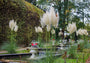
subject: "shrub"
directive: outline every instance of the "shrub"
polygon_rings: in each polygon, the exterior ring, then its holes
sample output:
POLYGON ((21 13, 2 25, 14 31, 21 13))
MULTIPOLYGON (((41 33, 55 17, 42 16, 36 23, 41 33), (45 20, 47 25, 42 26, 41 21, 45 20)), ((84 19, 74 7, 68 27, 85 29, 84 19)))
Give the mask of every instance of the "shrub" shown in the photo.
POLYGON ((34 39, 38 38, 37 37, 36 34, 34 30, 34 27, 39 25, 39 20, 40 14, 41 16, 44 12, 33 5, 29 3, 24 0, 0 0, 0 40, 1 42, 6 41, 8 40, 8 36, 10 33, 9 34, 10 31, 8 25, 9 21, 13 19, 16 21, 17 21, 19 28, 18 33, 17 31, 17 36, 18 44, 25 44, 23 45, 27 44, 34 39))

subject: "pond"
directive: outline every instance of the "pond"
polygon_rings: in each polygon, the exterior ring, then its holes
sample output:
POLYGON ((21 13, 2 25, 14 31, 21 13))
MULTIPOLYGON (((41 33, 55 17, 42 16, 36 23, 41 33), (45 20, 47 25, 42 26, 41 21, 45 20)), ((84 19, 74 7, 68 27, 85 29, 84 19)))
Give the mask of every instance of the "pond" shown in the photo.
MULTIPOLYGON (((15 57, 15 56, 5 58, 5 57, 1 59, 0 58, 0 63, 4 63, 2 62, 7 63, 39 63, 45 61, 47 58, 48 56, 48 58, 52 55, 47 55, 47 57, 44 55, 39 55, 41 56, 37 55, 35 56, 39 58, 35 59, 27 59, 30 58, 30 55, 26 55, 28 56, 19 56, 15 57)), ((52 54, 53 56, 52 57, 53 59, 57 57, 60 57, 62 55, 60 54, 52 54)))
MULTIPOLYGON (((10 63, 15 63, 13 62, 18 63, 39 63, 46 60, 48 56, 49 57, 52 57, 53 59, 57 57, 60 57, 61 55, 64 51, 65 50, 61 50, 61 47, 57 47, 54 49, 42 49, 39 51, 38 51, 37 55, 35 52, 35 56, 37 56, 33 59, 29 59, 31 55, 31 53, 27 53, 15 54, 8 54, 4 55, 6 54, 0 55, 3 57, 0 59, 1 63, 3 62, 10 63), (55 49, 56 49, 56 50, 55 51, 55 49)), ((64 48, 66 48, 65 46, 64 48)))

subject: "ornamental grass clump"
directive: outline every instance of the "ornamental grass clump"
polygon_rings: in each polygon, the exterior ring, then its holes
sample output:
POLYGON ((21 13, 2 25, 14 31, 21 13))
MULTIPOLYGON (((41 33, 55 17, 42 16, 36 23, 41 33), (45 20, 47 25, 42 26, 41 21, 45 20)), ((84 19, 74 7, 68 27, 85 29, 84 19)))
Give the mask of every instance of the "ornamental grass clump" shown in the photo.
POLYGON ((10 20, 9 25, 10 30, 11 28, 10 33, 10 35, 8 36, 10 40, 9 42, 5 43, 4 44, 2 47, 2 49, 4 49, 8 51, 8 53, 12 53, 10 54, 15 53, 16 53, 16 46, 17 48, 16 43, 16 39, 17 33, 16 33, 18 30, 18 26, 16 22, 13 21, 15 20, 10 20))
POLYGON ((42 34, 40 33, 43 33, 42 27, 38 26, 39 27, 35 27, 35 31, 38 35, 38 41, 40 45, 41 43, 42 38, 41 40, 42 34))
POLYGON ((90 42, 89 44, 85 37, 86 35, 87 37, 88 33, 86 29, 78 29, 80 30, 76 31, 77 36, 80 35, 85 35, 83 37, 84 39, 83 40, 85 41, 78 44, 78 49, 77 50, 82 52, 84 48, 90 48, 90 42))
MULTIPOLYGON (((77 41, 77 36, 80 35, 84 35, 85 36, 86 35, 87 37, 88 33, 86 29, 78 29, 77 31, 76 23, 72 22, 74 23, 69 23, 67 27, 67 31, 71 34, 76 37, 74 37, 75 41, 77 41), (73 35, 73 34, 74 34, 75 35, 73 35)), ((72 36, 72 38, 73 38, 73 37, 72 36)), ((85 39, 85 38, 84 37, 84 39, 85 39)))
POLYGON ((87 30, 83 29, 78 29, 78 31, 76 31, 77 36, 81 35, 81 36, 83 39, 79 41, 78 42, 78 46, 77 50, 81 52, 83 52, 83 49, 90 48, 90 43, 88 41, 87 37, 88 33, 87 30))
POLYGON ((69 23, 67 27, 67 31, 70 33, 70 37, 71 39, 75 39, 75 42, 77 42, 76 35, 77 28, 76 23, 72 22, 73 23, 69 23))
POLYGON ((15 20, 10 20, 9 25, 9 26, 11 30, 10 41, 10 45, 13 46, 9 49, 11 49, 10 53, 16 53, 16 49, 15 51, 16 47, 16 34, 17 36, 16 32, 18 31, 18 26, 16 22, 13 21, 15 20))
MULTIPOLYGON (((52 8, 51 6, 49 11, 46 11, 45 15, 44 13, 43 15, 40 19, 40 21, 42 28, 46 27, 47 32, 46 30, 46 41, 47 43, 47 38, 51 39, 50 38, 50 31, 54 28, 57 28, 58 27, 59 17, 59 13, 58 12, 56 13, 53 7, 52 8), (47 36, 48 34, 49 36, 49 37, 47 36)), ((52 33, 52 32, 51 31, 51 33, 52 33)), ((54 32, 54 34, 55 34, 55 33, 54 32)))

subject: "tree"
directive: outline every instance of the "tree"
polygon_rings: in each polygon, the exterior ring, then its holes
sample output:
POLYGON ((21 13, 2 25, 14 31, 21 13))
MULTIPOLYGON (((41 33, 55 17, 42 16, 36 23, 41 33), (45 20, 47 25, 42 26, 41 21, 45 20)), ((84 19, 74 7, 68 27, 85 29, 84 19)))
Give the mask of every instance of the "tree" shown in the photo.
POLYGON ((25 0, 33 4, 34 5, 36 5, 36 0, 25 0))
MULTIPOLYGON (((84 28, 86 20, 85 22, 85 20, 86 18, 88 23, 89 22, 90 16, 90 14, 86 12, 89 12, 89 9, 88 11, 90 4, 89 5, 90 1, 88 0, 83 0, 82 2, 78 0, 46 0, 42 1, 44 0, 39 0, 41 6, 41 3, 43 5, 44 4, 48 5, 47 4, 54 7, 56 10, 55 9, 56 13, 58 10, 60 18, 59 21, 59 27, 57 30, 56 28, 56 33, 58 34, 56 34, 58 38, 58 36, 59 28, 62 28, 64 33, 65 29, 66 31, 66 28, 67 24, 72 22, 76 22, 77 28, 84 28), (82 26, 77 26, 80 25, 82 26)), ((63 38, 64 38, 64 34, 63 33, 63 38)))
POLYGON ((75 0, 75 7, 74 11, 75 9, 74 15, 80 18, 80 22, 81 21, 85 24, 87 22, 89 22, 90 17, 89 8, 90 4, 90 0, 85 0, 79 1, 75 0))

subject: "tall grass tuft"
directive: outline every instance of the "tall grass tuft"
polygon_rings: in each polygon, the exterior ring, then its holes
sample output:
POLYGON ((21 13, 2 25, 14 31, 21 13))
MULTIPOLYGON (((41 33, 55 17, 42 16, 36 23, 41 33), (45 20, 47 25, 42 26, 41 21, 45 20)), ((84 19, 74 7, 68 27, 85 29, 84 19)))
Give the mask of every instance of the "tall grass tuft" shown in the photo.
POLYGON ((8 51, 8 53, 12 54, 15 53, 16 53, 16 49, 17 47, 15 42, 6 42, 2 45, 1 49, 8 51))

